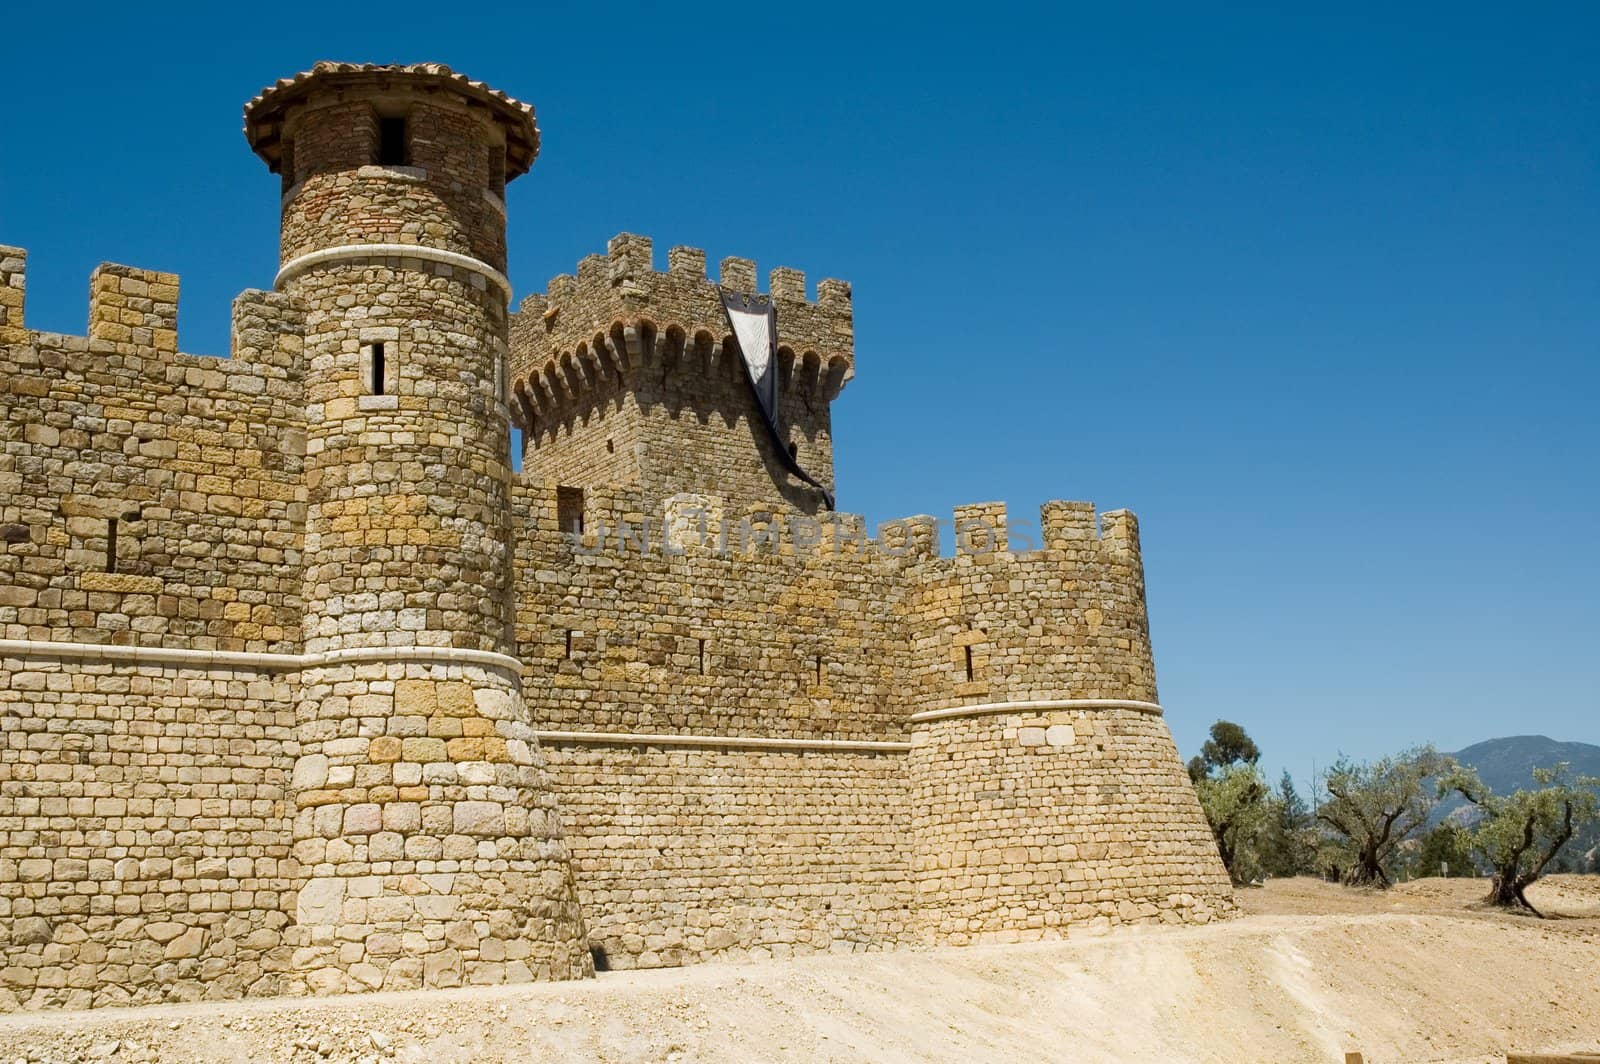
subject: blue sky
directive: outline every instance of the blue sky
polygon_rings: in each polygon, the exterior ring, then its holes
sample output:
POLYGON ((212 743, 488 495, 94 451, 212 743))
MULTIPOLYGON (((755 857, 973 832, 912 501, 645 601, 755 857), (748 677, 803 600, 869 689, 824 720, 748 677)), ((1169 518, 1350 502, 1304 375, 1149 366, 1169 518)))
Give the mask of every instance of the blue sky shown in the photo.
POLYGON ((1592 5, 1342 6, 1337 16, 1153 6, 626 5, 72 6, 23 3, 8 8, 6 97, 0 116, 0 241, 30 248, 28 320, 35 328, 83 332, 89 271, 103 259, 181 272, 180 342, 186 351, 224 353, 231 296, 272 282, 278 182, 247 152, 239 107, 264 84, 323 58, 445 62, 535 104, 545 137, 541 161, 510 189, 512 281, 525 294, 625 230, 707 251, 854 282, 859 375, 834 407, 840 506, 877 520, 999 498, 1025 516, 1046 498, 1089 499, 1141 515, 1161 697, 1186 755, 1219 715, 1246 725, 1274 771, 1431 740, 1448 749, 1509 732, 1600 743, 1600 571, 1597 500, 1600 195, 1599 10, 1592 5))

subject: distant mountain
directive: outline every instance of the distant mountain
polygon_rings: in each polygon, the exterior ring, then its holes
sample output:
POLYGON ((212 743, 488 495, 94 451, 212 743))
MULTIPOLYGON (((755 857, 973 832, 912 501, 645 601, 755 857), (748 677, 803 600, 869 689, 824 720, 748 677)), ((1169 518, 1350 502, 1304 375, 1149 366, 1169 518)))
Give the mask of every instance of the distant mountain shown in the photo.
MULTIPOLYGON (((1463 764, 1476 770, 1484 783, 1496 794, 1509 794, 1517 790, 1534 787, 1533 770, 1565 762, 1569 764, 1568 776, 1600 777, 1600 746, 1581 742, 1559 742, 1543 735, 1496 738, 1474 744, 1450 755, 1463 764)), ((1591 825, 1580 833, 1562 853, 1570 859, 1592 855, 1600 848, 1600 825, 1591 825)), ((1432 819, 1436 821, 1469 816, 1464 799, 1454 796, 1441 802, 1432 819)))
POLYGON ((1533 769, 1564 762, 1570 763, 1570 775, 1600 776, 1600 746, 1581 742, 1560 742, 1544 736, 1533 735, 1496 738, 1474 744, 1450 755, 1463 764, 1475 769, 1485 784, 1494 792, 1502 794, 1533 786, 1533 769))

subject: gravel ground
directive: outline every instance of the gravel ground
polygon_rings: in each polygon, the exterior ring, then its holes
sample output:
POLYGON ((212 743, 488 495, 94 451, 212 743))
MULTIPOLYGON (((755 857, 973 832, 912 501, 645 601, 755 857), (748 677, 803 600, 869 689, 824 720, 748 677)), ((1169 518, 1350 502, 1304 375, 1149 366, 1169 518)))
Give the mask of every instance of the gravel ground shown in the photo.
POLYGON ((1342 1061, 1344 1051, 1360 1050, 1368 1061, 1502 1061, 1505 1050, 1600 1051, 1600 877, 1559 877, 1533 898, 1568 918, 1544 921, 1473 910, 1483 884, 1423 880, 1386 893, 1353 892, 1311 880, 1284 881, 1244 893, 1249 916, 1222 924, 1190 928, 1132 928, 1050 944, 914 951, 608 974, 587 982, 291 1000, 214 1003, 0 1017, 0 1062, 135 1061, 369 1062, 606 1061, 1217 1061, 1342 1061))

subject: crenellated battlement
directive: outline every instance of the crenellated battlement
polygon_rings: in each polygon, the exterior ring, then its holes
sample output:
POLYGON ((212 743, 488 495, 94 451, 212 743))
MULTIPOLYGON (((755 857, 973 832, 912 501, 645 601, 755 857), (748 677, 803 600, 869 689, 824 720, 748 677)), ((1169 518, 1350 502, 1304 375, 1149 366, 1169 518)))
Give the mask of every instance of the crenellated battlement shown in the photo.
MULTIPOLYGON (((708 276, 704 250, 680 246, 669 250, 667 271, 654 270, 652 240, 626 232, 611 239, 606 255, 590 255, 580 261, 576 275, 559 275, 550 281, 545 292, 527 296, 511 320, 511 373, 523 428, 558 417, 593 400, 595 393, 642 371, 646 367, 713 375, 737 369, 718 292, 719 287, 744 292, 756 291, 756 264, 748 258, 723 258, 715 284, 708 276)), ((853 330, 850 285, 831 278, 818 283, 816 300, 807 299, 805 273, 786 266, 771 270, 768 289, 777 308, 780 370, 785 388, 830 402, 853 374, 853 330)))
POLYGON ((1011 519, 1004 502, 988 502, 956 506, 953 521, 956 556, 979 557, 997 553, 1026 554, 1040 551, 1051 553, 1097 550, 1109 557, 1132 562, 1139 559, 1138 520, 1132 512, 1121 508, 1098 514, 1093 502, 1052 500, 1041 505, 1037 522, 1011 519))
POLYGON ((86 334, 64 334, 27 329, 24 314, 27 252, 21 248, 0 245, 0 342, 12 348, 5 359, 15 365, 13 372, 36 373, 45 380, 54 375, 42 361, 42 352, 52 353, 48 360, 62 376, 79 378, 92 374, 103 380, 108 367, 161 379, 173 384, 234 390, 247 395, 263 393, 263 380, 298 378, 302 368, 303 312, 288 294, 250 289, 237 296, 232 307, 229 359, 179 352, 177 340, 177 313, 181 281, 176 273, 103 262, 91 272, 86 334))
POLYGON ((0 342, 19 342, 25 334, 24 315, 27 252, 23 248, 0 245, 0 342))
POLYGON ((177 353, 177 323, 179 278, 176 274, 102 262, 91 275, 88 332, 89 339, 124 343, 161 352, 177 353))
POLYGON ((761 504, 738 504, 720 496, 683 491, 654 506, 642 490, 617 487, 571 494, 571 489, 548 482, 519 484, 518 492, 528 509, 523 526, 535 536, 563 545, 575 557, 604 554, 624 559, 631 554, 805 559, 828 556, 881 558, 902 566, 937 562, 946 565, 1003 565, 1038 560, 1140 564, 1136 517, 1125 509, 1098 514, 1092 502, 1053 500, 1041 505, 1037 521, 1010 518, 1005 503, 992 502, 958 505, 947 519, 921 514, 881 522, 870 535, 864 515, 837 511, 808 515, 761 504), (949 530, 954 553, 943 552, 941 529, 949 530))

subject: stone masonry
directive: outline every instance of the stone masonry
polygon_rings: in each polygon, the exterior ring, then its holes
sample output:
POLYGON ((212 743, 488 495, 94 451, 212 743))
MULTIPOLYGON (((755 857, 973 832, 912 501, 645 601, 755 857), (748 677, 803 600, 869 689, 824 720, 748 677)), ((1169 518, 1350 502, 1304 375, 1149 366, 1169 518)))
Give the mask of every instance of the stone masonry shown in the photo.
POLYGON ((718 302, 718 286, 755 292, 755 264, 724 258, 713 284, 701 250, 675 247, 657 271, 650 240, 625 234, 513 309, 505 268, 505 184, 532 166, 540 144, 531 108, 444 67, 325 64, 267 88, 245 108, 246 138, 282 182, 281 267, 272 290, 237 298, 230 359, 178 352, 176 275, 105 264, 91 278, 87 335, 67 337, 24 327, 25 252, 0 248, 0 1010, 581 978, 597 968, 1059 936, 1074 924, 1210 920, 1233 911, 1229 886, 1158 706, 1134 516, 1055 501, 1026 523, 991 502, 957 509, 950 557, 926 515, 869 530, 784 470, 780 447, 832 488, 831 404, 855 372, 850 286, 781 267, 768 280, 779 315, 780 438, 765 430, 718 302), (521 429, 523 470, 511 472, 511 428, 521 429))

